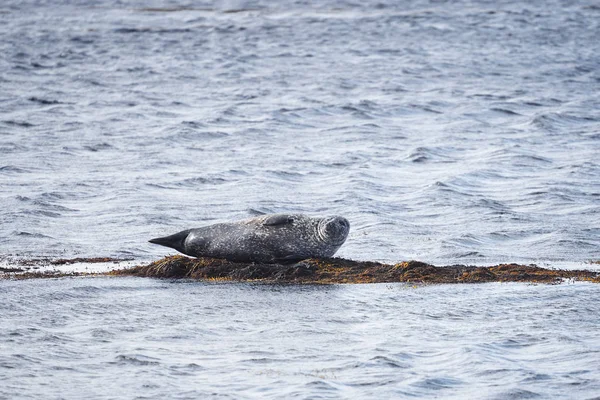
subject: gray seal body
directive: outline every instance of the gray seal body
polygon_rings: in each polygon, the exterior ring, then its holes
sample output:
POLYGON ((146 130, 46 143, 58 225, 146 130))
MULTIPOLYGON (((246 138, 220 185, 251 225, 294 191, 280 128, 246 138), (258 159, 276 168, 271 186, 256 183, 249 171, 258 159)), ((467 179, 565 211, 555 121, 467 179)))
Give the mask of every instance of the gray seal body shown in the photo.
POLYGON ((195 257, 207 257, 227 259, 231 261, 276 263, 297 261, 309 258, 321 258, 332 257, 345 241, 349 232, 350 225, 347 219, 337 216, 314 218, 299 214, 272 214, 236 222, 215 224, 210 226, 182 231, 170 236, 153 239, 149 242, 173 248, 184 254, 195 257))

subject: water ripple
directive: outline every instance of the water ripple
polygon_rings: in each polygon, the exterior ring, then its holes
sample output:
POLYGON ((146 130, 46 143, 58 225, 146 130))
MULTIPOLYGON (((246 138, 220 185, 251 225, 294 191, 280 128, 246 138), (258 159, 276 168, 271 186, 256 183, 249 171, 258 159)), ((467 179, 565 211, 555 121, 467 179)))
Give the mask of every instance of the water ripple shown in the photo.
MULTIPOLYGON (((338 256, 396 262, 414 257, 434 264, 517 262, 559 265, 600 259, 599 131, 598 9, 590 0, 575 4, 557 2, 454 3, 329 1, 311 6, 292 0, 273 5, 262 1, 225 6, 149 6, 138 0, 127 6, 110 0, 101 7, 76 7, 62 0, 31 3, 9 0, 1 8, 0 145, 0 241, 3 253, 29 257, 115 256, 126 254, 142 261, 166 255, 164 250, 147 243, 147 239, 172 230, 274 212, 345 215, 352 223, 351 235, 338 256)), ((83 324, 68 332, 19 333, 7 348, 40 334, 74 338, 81 354, 89 343, 113 368, 160 368, 162 376, 181 376, 188 388, 206 386, 211 390, 167 391, 158 378, 129 386, 120 395, 183 398, 231 396, 231 380, 213 374, 209 383, 201 373, 225 369, 241 375, 238 397, 359 397, 474 397, 489 389, 489 398, 512 396, 569 397, 558 387, 579 383, 588 398, 598 391, 596 369, 578 346, 594 344, 565 331, 561 333, 580 371, 570 367, 558 344, 535 343, 522 349, 499 345, 507 340, 526 340, 496 325, 495 318, 519 330, 473 289, 438 314, 445 301, 413 304, 424 292, 405 291, 414 297, 353 305, 356 314, 344 317, 345 307, 334 307, 357 299, 302 298, 305 309, 331 310, 330 326, 314 326, 320 318, 304 314, 296 332, 288 316, 279 315, 281 326, 269 320, 266 327, 286 327, 276 339, 265 326, 258 330, 272 341, 255 343, 256 323, 236 314, 237 324, 223 318, 236 313, 235 307, 210 310, 188 298, 187 319, 176 317, 172 329, 154 334, 139 323, 156 324, 135 310, 142 309, 155 320, 179 311, 180 303, 151 310, 136 302, 145 296, 132 287, 112 295, 132 294, 122 303, 84 303, 109 294, 87 288, 53 300, 73 305, 70 322, 99 313, 107 333, 83 324), (418 352, 462 335, 475 341, 456 344, 457 352, 418 352), (237 360, 265 357, 261 365, 246 375, 235 368, 237 360), (174 343, 170 355, 144 345, 159 337, 174 343), (155 357, 160 364, 134 365, 119 357, 155 357), (486 305, 479 313, 468 313, 474 297, 486 305), (385 326, 375 329, 366 310, 376 313, 385 326), (551 361, 563 367, 562 374, 539 367, 551 361), (294 348, 281 347, 298 335, 307 337, 294 348), (223 343, 239 340, 237 356, 223 343), (129 310, 112 320, 106 310, 129 310), (518 359, 531 350, 539 359, 518 359), (479 336, 467 322, 478 321, 479 336), (559 383, 547 386, 546 374, 559 383), (408 337, 418 345, 401 346, 408 337), (410 334, 419 331, 427 342, 410 334), (123 345, 137 339, 138 347, 123 345), (491 386, 497 378, 504 388, 491 386)), ((75 368, 70 383, 74 392, 101 376, 90 361, 77 366, 48 362, 31 372, 31 384, 22 386, 16 378, 0 389, 0 397, 38 397, 36 379, 52 368, 75 368)), ((565 315, 545 314, 556 326, 548 327, 536 314, 500 309, 525 324, 532 321, 548 330, 561 328, 565 315)), ((261 321, 261 313, 295 305, 253 297, 256 307, 244 311, 261 321)), ((538 313, 569 299, 532 302, 538 313)), ((23 371, 19 360, 3 354, 0 363, 23 371)), ((85 392, 91 398, 115 397, 99 388, 85 392)), ((48 306, 14 304, 8 310, 44 309, 48 306)), ((57 359, 41 348, 42 360, 57 359)), ((533 337, 545 336, 532 326, 533 337)), ((45 397, 68 396, 55 391, 45 397)))

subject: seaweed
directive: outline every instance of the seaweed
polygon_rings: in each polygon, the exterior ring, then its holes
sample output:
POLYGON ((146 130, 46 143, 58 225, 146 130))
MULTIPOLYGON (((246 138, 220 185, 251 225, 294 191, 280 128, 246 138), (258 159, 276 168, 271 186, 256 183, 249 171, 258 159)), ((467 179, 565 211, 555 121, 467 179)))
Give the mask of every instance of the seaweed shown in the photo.
MULTIPOLYGON (((130 276, 211 281, 260 282, 269 283, 314 284, 386 283, 399 282, 414 284, 446 284, 463 283, 518 282, 555 284, 567 281, 584 281, 600 283, 600 272, 589 270, 567 270, 542 268, 535 265, 507 264, 484 266, 453 265, 440 267, 414 260, 391 264, 368 261, 357 261, 340 258, 310 259, 290 264, 274 264, 247 262, 234 262, 222 259, 206 258, 191 258, 178 255, 166 257, 146 265, 114 269, 107 272, 87 272, 63 271, 56 269, 44 271, 32 271, 13 267, 0 268, 0 279, 21 279, 96 276, 130 276)), ((62 266, 76 263, 115 262, 124 261, 108 258, 78 258, 74 259, 43 260, 46 265, 62 266)))
POLYGON ((505 282, 523 282, 555 284, 568 280, 580 280, 600 283, 600 274, 594 271, 584 270, 566 270, 541 268, 535 265, 506 264, 484 267, 457 265, 439 267, 417 261, 410 261, 393 264, 365 261, 356 261, 339 258, 321 259, 309 259, 293 264, 284 265, 280 264, 247 263, 233 262, 221 259, 203 258, 194 259, 182 256, 170 256, 149 264, 123 269, 116 269, 106 274, 116 276, 139 276, 159 278, 181 278, 201 280, 248 281, 280 283, 320 283, 324 284, 345 283, 371 283, 400 282, 424 284, 505 282))

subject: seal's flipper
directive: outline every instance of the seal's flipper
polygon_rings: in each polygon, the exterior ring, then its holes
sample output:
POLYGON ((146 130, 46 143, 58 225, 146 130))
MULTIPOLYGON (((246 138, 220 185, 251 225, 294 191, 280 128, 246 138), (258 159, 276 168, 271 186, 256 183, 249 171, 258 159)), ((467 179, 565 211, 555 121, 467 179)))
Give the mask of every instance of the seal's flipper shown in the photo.
POLYGON ((268 226, 273 226, 284 225, 293 223, 294 219, 292 215, 284 214, 277 214, 271 216, 264 220, 263 225, 268 226))
POLYGON ((149 240, 150 243, 157 244, 168 247, 172 248, 180 252, 185 253, 185 240, 189 234, 190 230, 185 230, 169 236, 164 237, 156 238, 149 240))

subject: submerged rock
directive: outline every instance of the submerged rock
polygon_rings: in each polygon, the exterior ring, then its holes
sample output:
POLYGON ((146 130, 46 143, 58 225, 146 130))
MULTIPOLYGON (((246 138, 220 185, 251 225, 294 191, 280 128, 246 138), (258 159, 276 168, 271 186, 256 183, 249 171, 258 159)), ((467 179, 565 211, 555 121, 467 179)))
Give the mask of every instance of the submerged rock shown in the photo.
POLYGON ((376 262, 353 261, 339 258, 323 259, 309 259, 291 265, 231 262, 223 259, 201 258, 194 259, 182 256, 170 256, 147 265, 110 271, 108 275, 123 275, 162 278, 182 278, 203 280, 254 281, 281 283, 378 283, 387 282, 430 283, 528 282, 539 283, 559 283, 566 279, 581 280, 600 283, 600 273, 586 270, 560 270, 540 268, 534 265, 504 264, 487 267, 479 267, 459 265, 440 267, 416 261, 411 261, 394 264, 384 264, 376 262))

